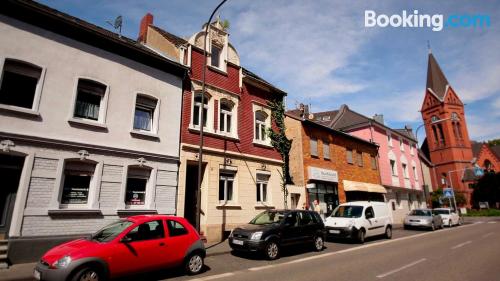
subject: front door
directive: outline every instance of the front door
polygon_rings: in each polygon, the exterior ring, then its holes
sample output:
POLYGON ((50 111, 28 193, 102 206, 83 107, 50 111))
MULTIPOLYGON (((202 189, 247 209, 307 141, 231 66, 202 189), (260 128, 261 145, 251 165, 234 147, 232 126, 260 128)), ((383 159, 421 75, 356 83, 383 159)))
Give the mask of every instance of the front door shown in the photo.
POLYGON ((24 157, 15 156, 0 154, 0 178, 2 183, 0 185, 0 240, 7 237, 13 212, 16 195, 18 188, 24 162, 24 157))
MULTIPOLYGON (((198 166, 193 164, 188 163, 186 170, 185 193, 184 214, 184 218, 186 218, 190 224, 194 226, 196 225, 197 211, 197 202, 198 180, 198 166)), ((204 171, 202 169, 202 177, 204 171)), ((204 169, 204 167, 201 168, 204 169)))

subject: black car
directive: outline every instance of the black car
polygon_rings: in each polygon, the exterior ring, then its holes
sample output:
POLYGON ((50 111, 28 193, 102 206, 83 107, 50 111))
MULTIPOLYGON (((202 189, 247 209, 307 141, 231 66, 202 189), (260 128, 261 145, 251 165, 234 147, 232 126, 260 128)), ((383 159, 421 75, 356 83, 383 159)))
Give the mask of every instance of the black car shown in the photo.
POLYGON ((273 260, 279 257, 281 247, 290 245, 310 243, 316 251, 320 251, 324 248, 325 230, 324 224, 318 213, 312 211, 302 210, 269 210, 261 213, 247 224, 234 228, 228 239, 230 247, 235 251, 262 252, 267 259, 273 260))

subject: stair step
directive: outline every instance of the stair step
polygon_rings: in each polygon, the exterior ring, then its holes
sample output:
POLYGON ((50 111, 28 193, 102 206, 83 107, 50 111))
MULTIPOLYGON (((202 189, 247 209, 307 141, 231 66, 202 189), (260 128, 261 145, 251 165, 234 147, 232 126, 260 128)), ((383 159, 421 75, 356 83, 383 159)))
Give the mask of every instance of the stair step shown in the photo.
POLYGON ((8 248, 8 246, 6 245, 0 245, 0 253, 4 253, 7 252, 8 248))
POLYGON ((0 261, 8 259, 7 258, 7 254, 0 254, 0 261))

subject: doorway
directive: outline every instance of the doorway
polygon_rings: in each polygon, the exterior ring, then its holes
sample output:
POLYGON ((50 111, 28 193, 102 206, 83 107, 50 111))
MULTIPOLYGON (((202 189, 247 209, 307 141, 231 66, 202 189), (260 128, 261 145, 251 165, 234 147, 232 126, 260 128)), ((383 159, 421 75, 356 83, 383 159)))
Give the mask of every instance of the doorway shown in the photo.
MULTIPOLYGON (((198 167, 197 163, 188 163, 186 169, 185 195, 184 212, 184 217, 189 221, 187 222, 191 223, 194 227, 196 223, 196 218, 197 214, 196 211, 198 183, 197 178, 198 180, 198 167)), ((202 177, 204 173, 205 164, 202 169, 202 177)))
POLYGON ((300 194, 298 193, 292 193, 290 194, 291 204, 291 209, 297 209, 299 200, 300 200, 300 194))
POLYGON ((0 240, 7 238, 15 202, 17 192, 23 167, 24 163, 24 157, 0 154, 0 176, 2 183, 0 186, 0 240))

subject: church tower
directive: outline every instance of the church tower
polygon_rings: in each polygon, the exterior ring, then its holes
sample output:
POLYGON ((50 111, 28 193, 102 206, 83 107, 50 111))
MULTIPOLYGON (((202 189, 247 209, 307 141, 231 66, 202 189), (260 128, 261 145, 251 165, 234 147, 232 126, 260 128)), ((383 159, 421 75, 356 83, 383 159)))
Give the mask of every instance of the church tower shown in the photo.
POLYGON ((465 116, 464 105, 448 81, 432 53, 429 51, 428 62, 427 79, 425 97, 421 108, 421 112, 426 132, 427 137, 426 141, 430 155, 430 159, 435 166, 437 184, 440 188, 447 187, 453 187, 456 194, 460 193, 464 194, 467 200, 467 207, 470 207, 470 199, 472 190, 469 187, 467 182, 463 182, 464 169, 472 166, 471 161, 473 157, 465 116))

